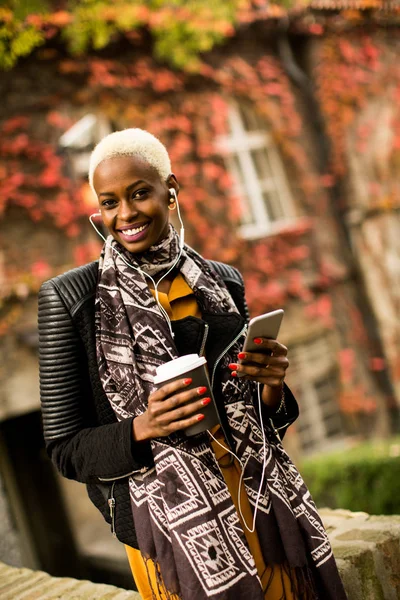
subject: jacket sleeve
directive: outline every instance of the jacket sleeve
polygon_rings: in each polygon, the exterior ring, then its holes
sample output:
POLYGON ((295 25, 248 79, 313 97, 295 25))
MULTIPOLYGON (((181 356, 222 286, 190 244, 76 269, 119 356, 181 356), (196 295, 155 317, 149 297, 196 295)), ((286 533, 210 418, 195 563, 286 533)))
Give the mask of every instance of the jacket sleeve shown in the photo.
MULTIPOLYGON (((288 428, 299 416, 299 409, 298 404, 293 394, 288 386, 284 382, 284 387, 285 407, 279 413, 272 410, 261 401, 261 414, 264 425, 269 424, 271 419, 274 428, 279 435, 281 441, 285 435, 288 428)), ((253 403, 256 409, 257 414, 259 415, 258 388, 257 384, 254 381, 253 403)), ((280 403, 278 403, 277 410, 279 407, 280 403)))
POLYGON ((293 394, 288 386, 284 383, 284 393, 285 405, 284 410, 280 411, 279 413, 275 412, 271 414, 265 406, 265 417, 271 419, 275 428, 278 432, 281 439, 282 440, 288 428, 299 416, 299 409, 298 404, 293 394))
POLYGON ((152 464, 152 455, 149 443, 135 443, 133 439, 132 418, 103 425, 98 424, 94 408, 92 387, 90 382, 88 363, 82 341, 73 322, 69 311, 52 280, 42 285, 39 295, 39 350, 40 388, 43 428, 47 451, 58 469, 65 477, 86 483, 98 483, 102 480, 112 480, 126 476, 152 464))

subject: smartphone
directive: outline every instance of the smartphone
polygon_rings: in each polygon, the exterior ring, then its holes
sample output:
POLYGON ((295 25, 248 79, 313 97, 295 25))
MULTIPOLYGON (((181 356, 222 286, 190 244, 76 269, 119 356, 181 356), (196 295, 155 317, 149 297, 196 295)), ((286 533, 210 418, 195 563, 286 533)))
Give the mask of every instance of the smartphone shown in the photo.
POLYGON ((260 352, 260 346, 254 343, 254 338, 261 337, 272 339, 277 339, 284 313, 284 309, 279 309, 256 317, 250 320, 248 330, 243 348, 243 351, 254 352, 260 352))

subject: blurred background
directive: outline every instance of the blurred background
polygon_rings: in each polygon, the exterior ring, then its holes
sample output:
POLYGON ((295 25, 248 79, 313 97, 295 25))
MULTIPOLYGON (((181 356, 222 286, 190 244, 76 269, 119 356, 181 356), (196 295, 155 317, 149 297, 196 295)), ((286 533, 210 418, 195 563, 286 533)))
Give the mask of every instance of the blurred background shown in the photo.
POLYGON ((289 348, 289 382, 299 402, 302 415, 286 434, 285 445, 300 467, 318 505, 367 511, 373 514, 400 514, 400 178, 400 9, 398 1, 360 0, 316 0, 273 4, 263 0, 152 0, 14 1, 0 3, 0 336, 0 560, 12 565, 43 569, 54 575, 68 575, 133 588, 124 550, 87 498, 84 485, 59 478, 45 452, 40 421, 36 321, 38 289, 44 280, 97 258, 102 244, 87 220, 98 208, 87 182, 88 157, 95 144, 108 132, 128 127, 147 128, 167 146, 181 189, 180 202, 189 244, 206 257, 234 264, 243 273, 252 316, 281 307, 286 311, 281 339, 289 348))

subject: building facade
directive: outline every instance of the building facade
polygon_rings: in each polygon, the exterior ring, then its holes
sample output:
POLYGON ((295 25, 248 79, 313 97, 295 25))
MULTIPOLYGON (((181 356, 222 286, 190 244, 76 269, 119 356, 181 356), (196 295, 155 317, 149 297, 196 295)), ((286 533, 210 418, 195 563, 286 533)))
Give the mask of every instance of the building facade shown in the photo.
MULTIPOLYGON (((375 22, 341 20, 319 11, 293 21, 288 32, 275 21, 258 19, 239 28, 234 37, 205 57, 197 74, 178 71, 156 62, 147 42, 122 39, 102 51, 72 58, 59 41, 53 41, 22 61, 0 81, 2 93, 0 151, 4 183, 0 203, 0 275, 1 285, 0 342, 4 357, 0 373, 0 412, 4 439, 9 441, 11 422, 39 409, 36 357, 36 293, 41 281, 98 256, 100 245, 86 217, 97 208, 86 181, 88 157, 95 143, 107 132, 127 127, 144 127, 159 137, 169 150, 174 171, 181 185, 180 202, 189 244, 206 257, 235 264, 244 276, 252 316, 281 307, 286 311, 280 339, 289 347, 290 366, 288 380, 299 400, 302 415, 287 436, 288 447, 297 455, 345 447, 363 436, 386 436, 397 429, 400 398, 399 259, 399 185, 396 177, 400 154, 400 68, 395 64, 400 44, 400 29, 375 22)), ((13 469, 8 469, 5 484, 11 486, 13 469)), ((65 498, 74 497, 68 487, 65 498)), ((80 523, 86 519, 85 507, 80 523)))

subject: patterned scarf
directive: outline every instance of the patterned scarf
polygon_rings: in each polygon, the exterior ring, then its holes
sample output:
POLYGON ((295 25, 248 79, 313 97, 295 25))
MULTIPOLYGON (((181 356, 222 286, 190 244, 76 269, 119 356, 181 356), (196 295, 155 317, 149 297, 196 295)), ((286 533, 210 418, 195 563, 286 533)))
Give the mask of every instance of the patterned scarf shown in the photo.
MULTIPOLYGON (((185 600, 238 600, 243 599, 262 600, 265 596, 235 508, 206 433, 189 438, 178 432, 168 437, 153 439, 151 445, 155 467, 142 469, 129 477, 132 512, 139 546, 143 557, 155 561, 158 584, 167 597, 185 600)), ((178 356, 169 328, 142 274, 126 264, 113 248, 129 262, 151 273, 170 266, 178 256, 179 240, 176 231, 171 227, 167 239, 139 258, 129 253, 110 237, 101 254, 96 303, 96 335, 98 364, 102 385, 119 421, 146 411, 148 395, 154 390, 153 379, 157 366, 178 356)), ((346 600, 326 533, 306 486, 268 423, 264 427, 267 441, 266 472, 256 520, 256 529, 265 563, 269 566, 286 564, 298 600, 346 600)), ((251 382, 231 378, 228 363, 234 362, 243 344, 244 330, 218 363, 218 377, 237 455, 245 469, 244 484, 251 505, 254 510, 263 467, 263 443, 258 414, 254 407, 257 386, 251 382)), ((213 314, 238 313, 223 281, 211 270, 206 261, 186 245, 179 264, 180 271, 195 295, 201 310, 213 314)))

